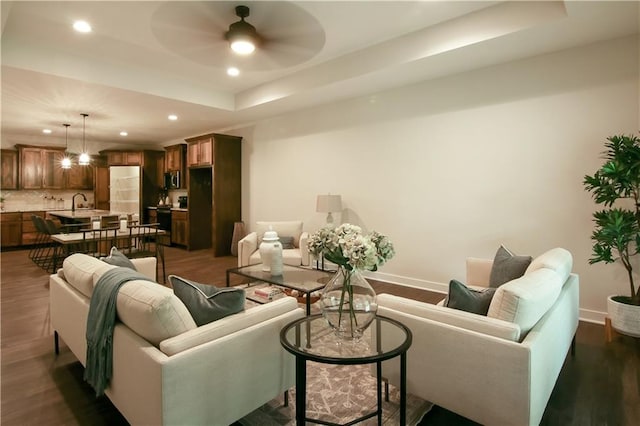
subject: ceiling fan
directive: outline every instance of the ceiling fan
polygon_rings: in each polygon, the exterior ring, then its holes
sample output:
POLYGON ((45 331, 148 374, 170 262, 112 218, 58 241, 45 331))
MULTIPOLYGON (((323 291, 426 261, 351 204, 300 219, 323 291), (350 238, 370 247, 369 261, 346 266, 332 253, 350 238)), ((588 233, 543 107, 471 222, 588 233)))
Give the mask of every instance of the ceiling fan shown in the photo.
POLYGON ((228 31, 225 35, 225 37, 230 43, 231 49, 236 53, 242 55, 252 54, 259 43, 259 37, 254 26, 245 21, 245 18, 250 15, 250 11, 249 7, 242 5, 235 7, 236 15, 242 19, 232 24, 231 24, 228 31))
POLYGON ((209 66, 227 67, 233 61, 240 64, 245 70, 264 71, 290 67, 307 61, 320 52, 325 42, 325 33, 317 19, 301 7, 291 2, 275 1, 238 3, 234 2, 201 1, 197 2, 166 2, 157 7, 151 18, 151 28, 154 35, 161 45, 174 53, 192 61, 209 66), (251 55, 239 56, 231 51, 230 43, 237 34, 245 35, 245 39, 253 38, 255 49, 251 55), (251 14, 251 23, 244 20, 251 14))

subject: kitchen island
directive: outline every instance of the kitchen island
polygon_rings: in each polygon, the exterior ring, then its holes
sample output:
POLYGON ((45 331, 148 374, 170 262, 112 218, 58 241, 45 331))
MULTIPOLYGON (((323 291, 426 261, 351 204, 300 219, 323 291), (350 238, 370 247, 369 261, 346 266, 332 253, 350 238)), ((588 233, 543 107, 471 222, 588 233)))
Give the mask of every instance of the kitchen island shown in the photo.
POLYGON ((89 224, 94 217, 99 217, 102 226, 117 223, 120 214, 121 213, 107 210, 89 209, 77 209, 75 210, 63 210, 49 211, 48 214, 59 219, 62 224, 89 224))

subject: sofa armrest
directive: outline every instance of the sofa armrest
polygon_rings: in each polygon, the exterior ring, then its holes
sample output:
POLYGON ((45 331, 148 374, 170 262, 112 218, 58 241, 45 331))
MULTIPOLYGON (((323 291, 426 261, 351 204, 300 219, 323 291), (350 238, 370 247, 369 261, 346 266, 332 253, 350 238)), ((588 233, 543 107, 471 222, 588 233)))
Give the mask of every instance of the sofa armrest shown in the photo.
POLYGON ((238 267, 246 266, 250 264, 249 261, 251 255, 258 249, 257 240, 257 232, 251 232, 239 241, 238 242, 238 267))
POLYGON ((471 286, 484 287, 489 287, 491 271, 493 264, 493 260, 489 259, 473 258, 471 257, 466 259, 466 284, 471 286))
POLYGON ((130 259, 137 271, 150 278, 157 280, 157 257, 146 257, 144 258, 138 258, 130 259))
POLYGON ((301 266, 310 266, 310 255, 307 244, 308 242, 309 236, 308 232, 302 232, 301 236, 300 234, 299 246, 301 257, 301 266))

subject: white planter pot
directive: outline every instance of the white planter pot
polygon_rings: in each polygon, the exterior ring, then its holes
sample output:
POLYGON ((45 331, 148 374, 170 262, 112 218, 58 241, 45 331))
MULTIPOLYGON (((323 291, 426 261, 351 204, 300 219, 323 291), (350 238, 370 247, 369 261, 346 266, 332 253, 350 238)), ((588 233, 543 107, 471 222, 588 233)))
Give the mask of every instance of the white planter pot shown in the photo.
POLYGON ((612 326, 617 332, 634 337, 640 337, 640 306, 617 302, 611 298, 615 296, 609 296, 607 299, 608 314, 611 320, 612 326))

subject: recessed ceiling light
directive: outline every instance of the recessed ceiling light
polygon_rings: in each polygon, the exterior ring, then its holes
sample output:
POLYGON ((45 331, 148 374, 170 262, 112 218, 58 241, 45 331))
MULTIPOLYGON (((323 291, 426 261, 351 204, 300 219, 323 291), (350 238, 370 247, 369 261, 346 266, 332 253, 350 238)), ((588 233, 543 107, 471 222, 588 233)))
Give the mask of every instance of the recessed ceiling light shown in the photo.
POLYGON ((128 132, 124 131, 121 131, 119 134, 124 137, 124 136, 128 136, 128 132))
POLYGON ((91 25, 87 22, 82 20, 79 20, 74 22, 73 27, 75 31, 83 33, 88 33, 92 31, 91 25))
POLYGON ((52 132, 52 130, 48 129, 44 129, 41 131, 45 134, 51 134, 52 132))
POLYGON ((239 69, 235 67, 229 67, 227 70, 227 74, 230 76, 238 76, 240 73, 239 69))
POLYGON ((168 116, 168 119, 174 121, 178 119, 177 115, 172 114, 168 116))

